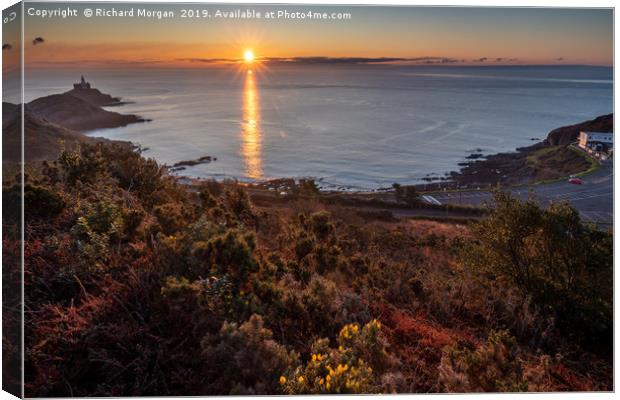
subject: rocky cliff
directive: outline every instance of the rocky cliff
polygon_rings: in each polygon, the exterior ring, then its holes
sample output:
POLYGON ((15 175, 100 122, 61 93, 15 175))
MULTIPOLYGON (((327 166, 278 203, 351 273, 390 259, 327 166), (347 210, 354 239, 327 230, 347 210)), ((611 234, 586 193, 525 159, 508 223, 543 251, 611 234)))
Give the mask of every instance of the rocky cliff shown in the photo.
POLYGON ((26 105, 33 115, 46 120, 52 123, 61 125, 67 128, 82 132, 95 129, 119 127, 138 122, 144 122, 144 119, 135 115, 126 115, 105 110, 99 105, 90 102, 74 95, 71 91, 61 94, 57 94, 44 97, 32 101, 26 105))
POLYGON ((611 132, 613 132, 613 114, 600 116, 594 119, 572 125, 557 128, 551 131, 546 138, 545 143, 551 145, 561 145, 568 144, 577 140, 580 131, 611 132))

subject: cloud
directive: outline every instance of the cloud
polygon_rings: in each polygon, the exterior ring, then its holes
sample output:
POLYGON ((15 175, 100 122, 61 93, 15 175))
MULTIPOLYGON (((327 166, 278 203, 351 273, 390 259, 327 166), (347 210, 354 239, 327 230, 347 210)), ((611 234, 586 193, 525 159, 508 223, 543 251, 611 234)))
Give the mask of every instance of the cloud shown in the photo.
POLYGON ((293 57, 289 58, 271 57, 263 58, 264 61, 275 63, 286 63, 309 64, 368 64, 394 62, 405 61, 409 60, 405 58, 385 57, 376 58, 358 57, 330 57, 317 56, 313 57, 293 57))
POLYGON ((2 45, 2 51, 7 50, 7 51, 12 49, 12 45, 8 43, 2 45))
POLYGON ((32 44, 35 45, 40 44, 45 42, 45 40, 41 37, 36 37, 36 38, 32 40, 32 44))
POLYGON ((564 61, 564 58, 563 57, 559 57, 554 60, 558 61, 564 61))
POLYGON ((271 63, 283 63, 306 64, 346 64, 350 65, 367 64, 398 63, 429 64, 440 64, 457 63, 461 61, 455 58, 443 57, 417 57, 413 58, 397 57, 333 57, 316 56, 312 57, 292 57, 288 58, 276 57, 266 57, 261 60, 271 63))
MULTIPOLYGON (((311 57, 266 57, 258 58, 258 61, 270 63, 295 64, 363 64, 384 63, 391 62, 408 61, 413 59, 390 57, 373 58, 361 57, 335 57, 313 56, 311 57)), ((204 63, 208 64, 217 63, 236 63, 242 61, 242 59, 224 58, 180 58, 176 61, 182 61, 196 63, 204 63)))
POLYGON ((221 63, 219 62, 228 63, 232 63, 240 61, 240 59, 220 58, 178 58, 180 59, 176 59, 176 61, 182 61, 196 63, 209 63, 207 64, 216 63, 221 63))
MULTIPOLYGON (((438 58, 440 57, 426 57, 423 62, 425 64, 447 64, 456 63, 460 62, 460 60, 452 58, 444 57, 438 58)), ((417 61, 414 58, 413 62, 417 61)))
POLYGON ((141 66, 142 65, 148 65, 164 63, 162 60, 150 59, 131 60, 123 59, 108 59, 104 60, 92 59, 81 59, 79 60, 49 60, 33 61, 28 64, 33 65, 55 66, 78 65, 103 65, 108 66, 124 65, 128 66, 135 65, 141 66))
MULTIPOLYGON (((261 57, 256 60, 269 64, 324 65, 356 65, 387 64, 391 63, 405 65, 423 65, 456 64, 462 63, 466 64, 469 60, 449 57, 426 56, 422 57, 341 57, 315 56, 304 56, 302 57, 261 57)), ((179 58, 175 61, 210 64, 223 63, 238 63, 244 61, 239 58, 179 58)), ((487 57, 483 57, 469 61, 481 63, 489 61, 502 62, 517 62, 518 58, 511 58, 499 57, 491 59, 487 57)))

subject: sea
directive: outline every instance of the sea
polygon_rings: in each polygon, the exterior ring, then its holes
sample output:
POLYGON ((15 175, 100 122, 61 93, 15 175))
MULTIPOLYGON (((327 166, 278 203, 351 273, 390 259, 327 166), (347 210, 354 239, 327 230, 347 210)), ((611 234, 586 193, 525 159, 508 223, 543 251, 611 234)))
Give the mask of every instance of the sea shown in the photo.
POLYGON ((139 115, 151 121, 118 128, 92 131, 87 135, 131 141, 143 147, 144 155, 168 165, 209 155, 218 160, 188 167, 177 174, 198 178, 232 179, 253 182, 285 177, 315 179, 321 188, 339 190, 379 190, 395 184, 417 184, 444 178, 474 153, 486 155, 514 150, 545 138, 550 130, 613 112, 613 70, 608 67, 572 66, 483 66, 307 65, 232 65, 177 69, 35 69, 26 71, 25 101, 46 95, 68 91, 82 74, 95 88, 129 102, 107 110, 139 115))

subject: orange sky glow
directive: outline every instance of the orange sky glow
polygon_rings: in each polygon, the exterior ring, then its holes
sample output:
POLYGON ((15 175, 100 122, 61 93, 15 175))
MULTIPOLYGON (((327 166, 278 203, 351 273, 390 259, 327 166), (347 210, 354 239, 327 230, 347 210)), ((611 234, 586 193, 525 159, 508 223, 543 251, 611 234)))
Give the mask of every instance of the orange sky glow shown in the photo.
MULTIPOLYGON (((343 58, 364 58, 354 63, 377 62, 424 64, 573 64, 613 65, 613 12, 609 9, 539 9, 379 7, 304 7, 308 8, 351 13, 351 21, 231 20, 207 21, 182 19, 146 20, 101 18, 62 20, 25 17, 25 38, 44 37, 45 43, 33 45, 26 41, 23 54, 28 68, 62 68, 75 64, 92 67, 202 67, 224 63, 243 62, 245 50, 252 49, 258 63, 284 59, 302 61, 309 57, 343 58), (384 57, 396 59, 379 61, 373 59, 384 57)), ((182 4, 162 6, 179 10, 182 4)), ((253 7, 266 10, 268 6, 253 7)))

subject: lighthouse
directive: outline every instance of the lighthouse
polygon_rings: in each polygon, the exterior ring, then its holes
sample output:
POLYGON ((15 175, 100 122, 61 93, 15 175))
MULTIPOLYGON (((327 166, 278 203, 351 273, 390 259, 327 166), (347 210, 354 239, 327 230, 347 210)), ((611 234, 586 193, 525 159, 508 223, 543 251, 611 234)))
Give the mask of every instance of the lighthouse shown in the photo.
POLYGON ((91 89, 91 86, 89 82, 86 82, 84 77, 82 74, 81 79, 82 80, 78 83, 74 83, 73 85, 74 89, 78 90, 83 89, 91 89))

